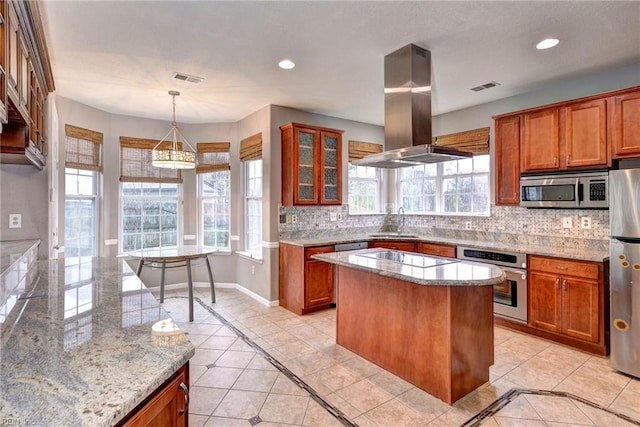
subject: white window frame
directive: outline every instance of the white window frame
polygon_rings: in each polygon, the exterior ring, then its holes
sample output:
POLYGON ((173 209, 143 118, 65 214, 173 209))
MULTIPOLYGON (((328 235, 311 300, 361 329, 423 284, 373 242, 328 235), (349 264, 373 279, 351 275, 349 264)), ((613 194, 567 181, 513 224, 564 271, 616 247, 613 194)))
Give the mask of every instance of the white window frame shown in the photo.
MULTIPOLYGON (((198 228, 199 230, 198 241, 202 245, 213 246, 222 251, 231 251, 231 175, 230 170, 221 170, 212 172, 198 174, 198 191, 199 213, 200 211, 198 228), (208 245, 205 241, 205 205, 207 200, 213 200, 214 203, 221 200, 229 206, 227 219, 226 217, 228 228, 226 229, 228 246, 208 245), (218 176, 223 174, 227 176, 223 177, 227 182, 227 194, 223 196, 208 194, 204 192, 205 185, 204 180, 210 176, 218 176)), ((213 230, 217 233, 222 233, 226 230, 213 230)), ((214 213, 214 218, 217 218, 214 213)))
POLYGON ((245 253, 252 258, 262 260, 262 228, 263 224, 262 213, 262 208, 260 210, 260 215, 252 215, 249 208, 250 201, 258 201, 262 207, 263 180, 264 165, 262 159, 256 159, 243 162, 244 172, 244 195, 245 199, 244 208, 245 215, 244 216, 245 225, 244 230, 244 241, 245 253), (251 180, 260 180, 260 190, 259 194, 250 194, 252 189, 251 180), (259 218, 259 225, 256 231, 251 229, 250 224, 252 218, 259 218), (260 166, 260 176, 251 176, 255 170, 254 166, 259 162, 260 166), (254 244, 250 245, 253 240, 254 244))
POLYGON ((66 255, 69 255, 69 248, 72 247, 67 240, 68 229, 67 224, 66 205, 68 200, 85 201, 92 201, 93 209, 93 228, 92 226, 93 238, 92 247, 93 249, 92 254, 83 254, 82 256, 100 256, 100 249, 98 244, 99 240, 99 200, 100 178, 101 174, 96 171, 76 168, 65 168, 64 192, 65 214, 64 238, 66 255), (92 194, 78 194, 78 190, 75 194, 67 194, 67 190, 69 183, 68 176, 74 176, 78 177, 82 176, 86 177, 91 176, 92 180, 92 194))
POLYGON ((382 212, 382 189, 383 185, 382 176, 382 171, 378 168, 348 164, 348 199, 349 215, 366 214, 377 214, 382 212), (374 183, 375 189, 375 194, 372 196, 375 197, 375 206, 373 210, 361 210, 353 209, 357 204, 352 203, 354 195, 350 191, 352 182, 374 183), (352 171, 363 171, 363 168, 372 170, 375 174, 374 178, 358 176, 352 175, 352 171))
MULTIPOLYGON (((179 183, 155 182, 121 182, 119 188, 120 201, 119 212, 119 249, 120 253, 132 251, 134 249, 124 249, 124 214, 123 210, 125 197, 123 193, 124 186, 131 184, 135 185, 154 184, 162 186, 165 185, 177 185, 177 206, 176 229, 176 244, 167 244, 163 245, 161 240, 159 247, 167 247, 176 246, 181 247, 183 244, 183 185, 179 183)), ((143 245, 142 249, 147 249, 143 245)))
MULTIPOLYGON (((436 170, 436 174, 431 177, 423 177, 415 179, 416 182, 423 182, 432 179, 434 180, 435 193, 435 208, 433 211, 419 210, 412 210, 410 206, 403 206, 402 182, 412 181, 401 179, 401 169, 397 169, 396 174, 396 204, 403 207, 406 213, 415 214, 437 215, 448 216, 490 216, 490 203, 492 190, 491 183, 491 173, 490 168, 486 171, 454 174, 444 175, 444 163, 435 164, 436 170), (461 177, 467 177, 482 176, 486 176, 487 182, 487 210, 482 212, 444 212, 444 179, 452 176, 461 177)), ((487 156, 485 161, 490 162, 489 154, 475 156, 487 156)), ((419 165, 423 167, 426 165, 419 165)))

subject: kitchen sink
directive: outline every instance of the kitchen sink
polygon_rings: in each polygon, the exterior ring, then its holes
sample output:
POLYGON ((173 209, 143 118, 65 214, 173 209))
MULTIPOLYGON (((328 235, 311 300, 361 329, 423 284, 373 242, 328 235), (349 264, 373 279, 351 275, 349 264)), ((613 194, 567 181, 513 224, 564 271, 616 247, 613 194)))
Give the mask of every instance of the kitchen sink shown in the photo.
POLYGON ((419 238, 419 236, 415 234, 401 234, 394 232, 382 232, 380 233, 374 233, 369 235, 370 238, 419 238))

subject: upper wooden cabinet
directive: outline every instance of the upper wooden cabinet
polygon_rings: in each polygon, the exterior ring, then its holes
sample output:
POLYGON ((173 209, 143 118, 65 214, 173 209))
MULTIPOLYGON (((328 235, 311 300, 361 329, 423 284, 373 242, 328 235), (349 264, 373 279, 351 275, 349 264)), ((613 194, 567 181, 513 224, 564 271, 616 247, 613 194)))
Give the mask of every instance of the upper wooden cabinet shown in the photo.
POLYGON ((611 134, 612 140, 612 154, 613 158, 619 158, 640 157, 640 89, 637 91, 612 97, 611 100, 613 105, 612 124, 612 130, 611 134))
POLYGON ((2 18, 0 32, 2 47, 0 55, 0 119, 3 123, 0 144, 0 161, 4 163, 21 163, 32 164, 40 168, 44 167, 46 151, 46 128, 45 105, 48 94, 54 90, 53 78, 45 41, 40 15, 38 2, 10 1, 0 1, 0 11, 2 18))
POLYGON ((605 98, 591 101, 571 104, 561 107, 542 110, 523 114, 522 167, 522 172, 532 172, 546 170, 557 170, 592 167, 607 167, 610 163, 607 147, 607 111, 605 98))
POLYGON ((495 201, 496 205, 519 205, 519 199, 520 157, 520 142, 521 136, 520 115, 501 118, 495 120, 495 149, 496 199, 495 201))
POLYGON ((282 144, 282 202, 283 206, 298 205, 336 205, 342 202, 341 192, 342 188, 342 135, 343 131, 339 130, 307 125, 296 123, 290 123, 280 127, 282 144))

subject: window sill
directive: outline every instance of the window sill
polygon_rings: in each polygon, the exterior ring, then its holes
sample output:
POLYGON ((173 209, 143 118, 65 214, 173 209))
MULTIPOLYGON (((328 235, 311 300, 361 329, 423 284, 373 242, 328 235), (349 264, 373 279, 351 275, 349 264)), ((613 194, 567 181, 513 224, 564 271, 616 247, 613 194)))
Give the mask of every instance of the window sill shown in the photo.
POLYGON ((229 249, 221 249, 211 254, 211 256, 228 256, 232 255, 232 251, 229 249))
POLYGON ((236 251, 236 255, 237 254, 242 258, 244 258, 260 264, 264 263, 263 262, 263 258, 255 258, 251 252, 243 251, 236 251))

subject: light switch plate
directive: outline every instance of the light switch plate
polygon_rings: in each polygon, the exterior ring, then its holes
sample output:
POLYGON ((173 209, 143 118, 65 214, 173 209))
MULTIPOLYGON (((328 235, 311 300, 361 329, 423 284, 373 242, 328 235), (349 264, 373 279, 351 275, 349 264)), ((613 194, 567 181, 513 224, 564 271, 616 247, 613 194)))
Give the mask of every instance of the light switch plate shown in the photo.
POLYGON ((21 214, 9 214, 9 228, 20 228, 22 227, 21 222, 21 214))
POLYGON ((562 220, 562 227, 565 228, 572 228, 572 218, 570 217, 563 217, 562 220))

